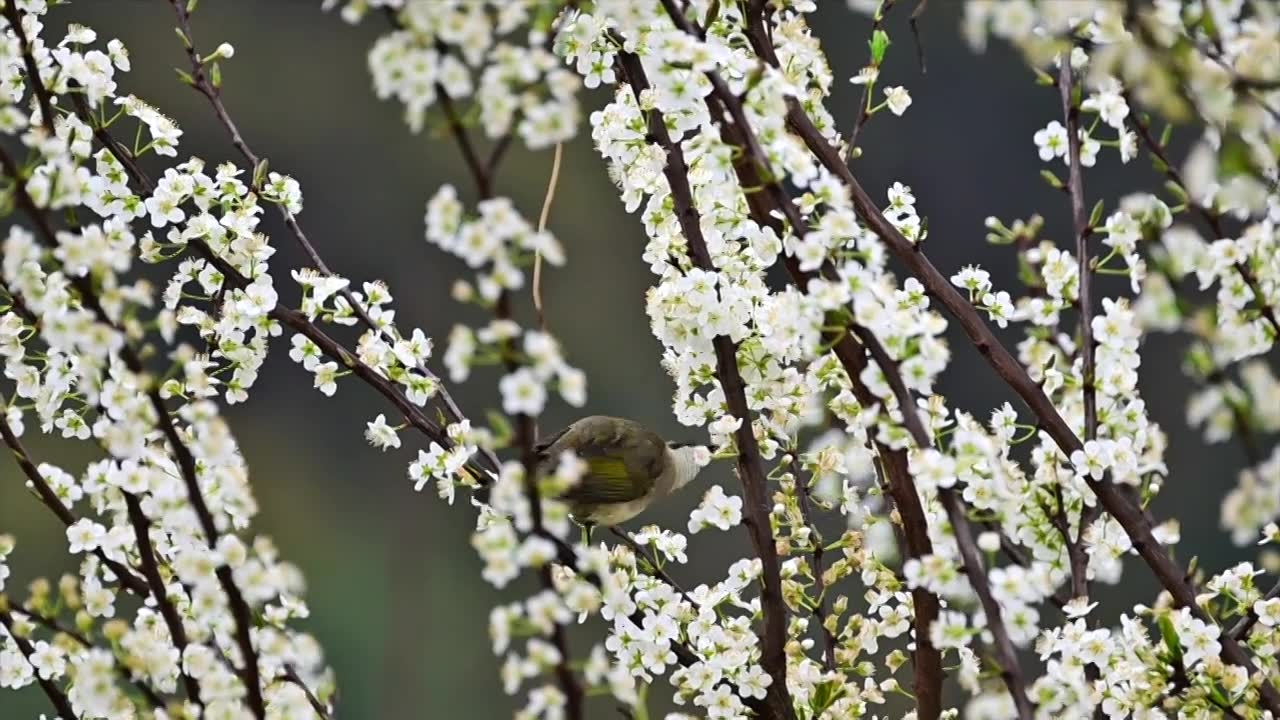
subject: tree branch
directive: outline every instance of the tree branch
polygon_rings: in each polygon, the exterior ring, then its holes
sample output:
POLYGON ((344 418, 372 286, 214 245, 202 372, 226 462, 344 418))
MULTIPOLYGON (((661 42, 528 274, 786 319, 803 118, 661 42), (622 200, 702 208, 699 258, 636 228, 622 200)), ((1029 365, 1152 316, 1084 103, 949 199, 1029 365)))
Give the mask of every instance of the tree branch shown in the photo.
MULTIPOLYGON (((786 684, 786 607, 782 598, 780 568, 769 517, 770 504, 758 446, 753 432, 752 414, 746 403, 744 385, 737 364, 736 346, 730 338, 722 335, 712 340, 716 357, 717 373, 730 415, 742 421, 735 435, 739 452, 737 466, 745 497, 744 510, 754 550, 762 562, 763 582, 761 597, 765 628, 762 650, 762 664, 773 680, 768 689, 767 703, 772 717, 795 719, 795 713, 786 684)), ((649 134, 668 156, 663 172, 668 181, 679 224, 687 242, 691 259, 703 271, 716 272, 701 231, 698 213, 687 177, 688 169, 681 147, 670 137, 660 112, 648 113, 649 134)), ((639 58, 629 52, 619 52, 618 58, 637 101, 642 93, 650 87, 639 58)))
MULTIPOLYGON (((711 116, 723 119, 726 109, 734 123, 719 122, 722 138, 727 144, 746 150, 733 164, 742 187, 764 187, 767 193, 743 193, 753 218, 759 225, 772 227, 780 236, 784 230, 770 210, 777 209, 797 231, 806 226, 803 218, 786 191, 769 170, 767 156, 753 130, 740 101, 716 70, 706 72, 715 92, 707 100, 711 116)), ((929 641, 929 626, 938 616, 940 601, 923 587, 912 590, 915 610, 913 617, 916 637, 914 685, 918 716, 927 719, 937 718, 941 712, 941 689, 943 677, 940 654, 929 641)), ((888 480, 888 489, 903 521, 907 555, 913 559, 932 553, 926 516, 911 477, 906 453, 875 441, 874 446, 888 480)), ((835 343, 834 351, 849 377, 855 396, 864 407, 872 408, 880 402, 858 379, 866 363, 863 349, 853 337, 827 332, 823 341, 835 343)), ((702 31, 684 16, 671 0, 662 0, 665 10, 679 29, 696 37, 702 37, 702 31)), ((794 256, 786 255, 783 262, 795 286, 803 288, 813 276, 801 269, 794 256)), ((906 423, 915 422, 920 431, 925 432, 911 402, 901 408, 906 423)), ((857 323, 849 323, 853 332, 858 333, 857 323)), ((823 271, 829 274, 834 272, 828 265, 823 271)))
MULTIPOLYGON (((65 626, 58 622, 56 618, 46 616, 26 608, 12 608, 10 612, 15 611, 20 613, 33 623, 45 628, 53 633, 65 635, 86 649, 94 647, 93 642, 86 636, 74 628, 65 626)), ((146 700, 150 707, 157 709, 165 707, 165 702, 154 690, 141 679, 134 679, 131 671, 117 659, 114 665, 117 673, 123 681, 130 683, 146 700)))
MULTIPOLYGON (((908 240, 887 220, 841 160, 835 148, 829 144, 796 101, 788 100, 788 123, 824 167, 836 174, 850 190, 856 213, 886 244, 890 250, 926 288, 927 292, 947 309, 984 359, 1036 415, 1044 429, 1067 456, 1084 446, 1044 393, 997 338, 967 300, 944 277, 919 248, 908 240)), ((1195 592, 1177 565, 1152 534, 1152 523, 1145 513, 1108 478, 1098 481, 1089 476, 1086 481, 1104 507, 1124 528, 1133 545, 1178 605, 1188 608, 1197 618, 1207 622, 1213 620, 1195 603, 1195 592)), ((1225 659, 1254 673, 1257 669, 1247 653, 1236 642, 1226 642, 1222 651, 1225 659)), ((1265 682, 1260 689, 1265 707, 1280 715, 1280 692, 1265 682)), ((776 66, 777 59, 762 41, 762 30, 758 27, 748 33, 752 44, 767 61, 776 66)))
MULTIPOLYGON (((246 142, 222 101, 220 88, 213 85, 205 70, 191 32, 190 17, 185 0, 170 0, 185 38, 185 45, 195 89, 208 100, 219 122, 230 136, 232 144, 255 172, 264 162, 246 142)), ((276 206, 288 230, 317 270, 330 277, 336 277, 307 237, 294 215, 283 205, 276 206)), ((411 367, 411 371, 434 381, 436 393, 443 402, 450 421, 454 423, 466 419, 447 388, 437 375, 424 365, 411 367)), ((349 288, 342 288, 339 292, 365 326, 394 343, 397 339, 389 334, 385 327, 372 319, 365 307, 349 288)), ((480 447, 479 452, 495 473, 500 469, 500 463, 493 451, 480 447)), ((449 101, 442 87, 438 87, 443 103, 449 101)), ((483 483, 486 479, 482 474, 478 479, 483 483)))
MULTIPOLYGON (((74 711, 66 695, 54 681, 45 679, 37 673, 36 678, 43 691, 55 708, 61 720, 77 720, 78 716, 74 711)), ((14 621, 12 615, 0 605, 0 624, 8 633, 25 659, 30 662, 35 650, 28 640, 19 636, 14 630, 14 621)))
MULTIPOLYGON (((155 413, 157 425, 168 442, 187 489, 188 499, 197 516, 210 548, 216 550, 218 532, 200 489, 195 459, 183 442, 157 388, 148 387, 146 393, 155 413)), ((240 671, 248 693, 250 707, 259 720, 265 719, 265 706, 262 699, 257 655, 252 646, 250 631, 252 616, 227 566, 219 567, 217 574, 236 621, 236 638, 245 660, 245 667, 240 671)), ((81 303, 93 313, 97 320, 124 338, 118 353, 126 368, 143 383, 148 376, 140 358, 127 340, 127 336, 112 320, 100 303, 91 281, 86 277, 73 276, 68 279, 80 295, 81 303)), ((17 201, 36 225, 45 244, 52 248, 58 246, 56 234, 48 219, 31 198, 15 163, 4 150, 0 147, 0 164, 14 180, 14 190, 17 201)), ((158 603, 163 596, 156 596, 158 603)))
MULTIPOLYGON (((1069 51, 1060 57, 1059 88, 1068 141, 1069 181, 1068 185, 1079 270, 1079 301, 1083 386, 1082 390, 1085 421, 1085 441, 1096 439, 1098 422, 1095 378, 1095 344, 1092 328, 1092 260, 1088 242, 1092 232, 1086 213, 1081 160, 1081 142, 1079 136, 1079 120, 1080 110, 1074 98, 1075 86, 1069 51)), ((1067 528, 1062 529, 1069 557, 1073 598, 1089 598, 1087 571, 1089 557, 1083 546, 1084 533, 1101 511, 1101 506, 1097 504, 1082 508, 1076 539, 1073 540, 1067 528)), ((1065 509, 1059 492, 1059 511, 1065 519, 1065 509)), ((1096 676, 1096 669, 1091 665, 1086 670, 1096 676)))
POLYGON ((823 640, 823 653, 824 667, 833 673, 837 668, 835 651, 837 643, 832 632, 826 627, 827 605, 823 558, 824 552, 822 539, 812 519, 810 479, 805 477, 796 457, 792 454, 790 463, 797 487, 797 498, 802 518, 809 532, 809 540, 812 546, 812 571, 814 579, 815 605, 812 613, 819 626, 819 632, 823 640))
MULTIPOLYGON (((65 505, 45 480, 8 422, 5 412, 7 401, 0 395, 0 436, 13 453, 15 461, 26 476, 40 499, 65 527, 69 527, 79 520, 65 505)), ((134 573, 132 569, 108 557, 100 548, 93 553, 116 577, 121 586, 142 597, 146 597, 149 591, 148 585, 134 573)))

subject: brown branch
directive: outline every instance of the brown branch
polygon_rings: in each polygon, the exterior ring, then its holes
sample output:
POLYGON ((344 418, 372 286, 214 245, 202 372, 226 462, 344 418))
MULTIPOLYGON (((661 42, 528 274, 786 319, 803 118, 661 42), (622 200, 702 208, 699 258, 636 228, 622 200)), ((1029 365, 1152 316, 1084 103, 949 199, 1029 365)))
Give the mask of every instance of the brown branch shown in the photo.
MULTIPOLYGON (((210 548, 216 549, 218 532, 200 489, 195 459, 180 437, 158 388, 148 387, 146 393, 156 415, 156 423, 168 442, 179 467, 187 490, 188 500, 195 512, 210 548)), ((250 708, 259 720, 265 717, 265 705, 262 698, 256 652, 253 648, 249 630, 252 620, 248 607, 228 568, 223 565, 217 574, 236 622, 236 638, 245 660, 245 668, 241 671, 248 693, 250 708)), ((14 190, 17 201, 36 225, 45 244, 50 247, 58 247, 56 234, 47 217, 31 198, 14 161, 0 147, 0 164, 14 180, 14 190)), ((86 277, 69 277, 71 284, 78 291, 82 304, 91 311, 99 322, 126 338, 124 331, 115 324, 102 306, 90 279, 86 277)), ((143 381, 148 375, 138 355, 127 340, 121 344, 118 354, 128 371, 143 381)), ((154 581, 148 580, 155 592, 154 581)))
MULTIPOLYGON (((1082 390, 1085 421, 1085 441, 1096 439, 1098 422, 1095 377, 1095 343, 1092 328, 1092 259, 1088 242, 1092 233, 1086 213, 1079 132, 1080 109, 1074 98, 1076 87, 1068 52, 1061 57, 1058 85, 1068 140, 1069 176, 1068 185, 1079 270, 1079 301, 1083 386, 1082 390)), ((1088 599, 1089 595, 1087 571, 1089 557, 1083 546, 1084 533, 1101 511, 1101 506, 1096 504, 1082 508, 1076 540, 1072 538, 1067 528, 1062 529, 1069 558, 1073 597, 1088 599)), ((1059 512, 1065 521, 1065 508, 1059 487, 1059 512)), ((1096 669, 1091 665, 1085 670, 1096 676, 1096 669)))
MULTIPOLYGON (((43 691, 57 711, 61 720, 77 720, 78 716, 74 711, 66 695, 54 681, 45 679, 37 673, 36 678, 43 691)), ((14 629, 14 620, 11 614, 0 605, 0 626, 4 627, 25 659, 29 662, 34 654, 34 649, 28 640, 19 636, 14 629)))
POLYGON ((974 542, 966 511, 961 498, 954 488, 939 488, 939 495, 953 527, 954 535, 964 563, 964 570, 970 585, 978 596, 995 643, 996 652, 1000 662, 1000 674, 1011 695, 1018 717, 1024 720, 1029 720, 1035 715, 1035 707, 1030 701, 1016 650, 1013 645, 1002 617, 1002 609, 992 594, 981 554, 974 542))
MULTIPOLYGON (((1181 173, 1171 161, 1166 149, 1152 133, 1148 124, 1141 120, 1133 96, 1126 91, 1123 96, 1130 107, 1129 122, 1151 154, 1160 161, 1165 176, 1183 190, 1187 198, 1187 206, 1201 216, 1213 233, 1215 239, 1229 238, 1221 221, 1221 214, 1216 209, 1207 207, 1191 196, 1181 173)), ((1235 262, 1233 267, 1250 289, 1258 306, 1259 311, 1280 339, 1280 324, 1275 311, 1268 303, 1256 278, 1244 261, 1235 262)))
MULTIPOLYGON (((396 385, 361 361, 341 344, 331 338, 302 313, 283 304, 278 304, 268 313, 271 317, 306 337, 318 346, 326 356, 348 368, 392 403, 410 425, 445 448, 452 448, 454 444, 445 431, 425 415, 422 409, 410 402, 396 385)), ((79 113, 82 119, 93 127, 95 136, 122 164, 134 185, 146 192, 155 186, 126 150, 103 128, 95 122, 86 107, 80 107, 79 113)), ((192 238, 188 244, 202 257, 216 268, 231 286, 244 289, 250 281, 227 261, 219 256, 200 238, 192 238)), ((465 417, 437 377, 424 367, 415 369, 436 380, 441 397, 454 418, 465 417)), ((483 485, 490 481, 490 474, 470 461, 475 479, 483 485)), ((481 449, 482 454, 495 472, 501 465, 491 450, 481 449)))
MULTIPOLYGON (((972 306, 948 281, 919 248, 904 237, 884 216, 841 159, 837 150, 827 142, 799 104, 792 98, 788 103, 788 123, 824 167, 835 174, 850 190, 856 213, 886 244, 890 250, 924 286, 929 294, 946 308, 984 359, 1036 415, 1044 429, 1067 456, 1084 446, 1044 393, 997 338, 972 306)), ((1086 481, 1104 507, 1123 527, 1135 548, 1179 606, 1187 607, 1197 618, 1207 622, 1213 620, 1195 603, 1195 590, 1185 579, 1177 564, 1152 534, 1152 523, 1144 510, 1136 504, 1108 478, 1097 480, 1087 476, 1086 481)), ((1256 666, 1238 642, 1224 642, 1223 654, 1226 660, 1255 673, 1256 666)), ((763 29, 758 20, 747 36, 758 53, 775 67, 778 60, 764 40, 763 29)), ((1260 689, 1265 707, 1280 715, 1280 692, 1265 682, 1260 689)))
MULTIPOLYGON (((493 198, 493 176, 511 137, 510 131, 501 139, 487 162, 481 163, 464 125, 451 98, 443 85, 437 85, 436 91, 442 108, 472 176, 479 197, 483 200, 493 198)), ((515 416, 516 442, 524 472, 524 489, 529 502, 532 522, 531 535, 550 536, 543 525, 542 500, 537 479, 540 462, 536 448, 538 431, 536 418, 523 413, 515 416)), ((555 669, 558 684, 566 697, 566 714, 570 720, 583 720, 584 691, 570 664, 570 650, 565 626, 555 622, 550 639, 561 655, 555 669)), ((512 319, 511 294, 503 289, 494 308, 494 316, 500 320, 512 319)), ((508 341, 503 341, 502 354, 507 372, 514 372, 520 365, 508 341)), ((540 582, 547 591, 555 588, 551 564, 546 564, 539 571, 540 582)), ((572 550, 569 549, 568 565, 575 566, 572 550)), ((398 26, 398 20, 392 15, 392 22, 398 26)))
POLYGON ((285 679, 301 688, 313 710, 321 720, 330 720, 330 714, 327 707, 319 700, 298 674, 294 666, 290 664, 285 664, 283 675, 285 679))
MULTIPOLYGON (((85 648, 91 648, 95 645, 89 638, 75 628, 63 626, 56 618, 46 616, 26 608, 13 608, 12 610, 22 614, 35 624, 45 628, 54 633, 66 635, 85 648)), ((165 707, 165 701, 148 685, 142 679, 134 679, 132 671, 117 660, 114 664, 117 674, 126 682, 130 683, 146 700, 150 707, 157 709, 165 707)))
MULTIPOLYGON (((150 523, 135 494, 123 492, 129 518, 138 546, 140 563, 154 599, 175 647, 182 657, 189 642, 183 621, 169 597, 164 579, 161 575, 150 537, 150 523)), ((198 706, 204 706, 198 681, 186 672, 185 667, 180 665, 180 674, 188 697, 198 706)))
MULTIPOLYGON (((747 118, 740 99, 732 93, 719 73, 713 70, 706 73, 715 94, 707 100, 711 116, 723 118, 727 111, 734 123, 720 122, 722 138, 728 145, 744 148, 745 152, 733 164, 743 187, 764 187, 768 193, 744 193, 752 218, 782 235, 783 228, 770 211, 778 209, 797 232, 805 223, 796 206, 769 169, 766 155, 747 118)), ((923 588, 914 588, 913 595, 916 648, 914 654, 914 685, 918 716, 929 719, 940 716, 943 673, 940 654, 929 640, 929 625, 939 616, 938 598, 923 588)), ((925 513, 911 477, 906 452, 873 442, 888 482, 888 489, 902 519, 907 557, 918 558, 932 553, 925 513)), ((864 407, 872 408, 880 402, 858 379, 866 361, 863 349, 852 337, 828 332, 823 335, 824 342, 834 343, 835 352, 850 379, 855 396, 864 407)), ((701 38, 702 32, 668 0, 662 0, 667 13, 682 31, 701 38)), ((802 270, 795 258, 784 256, 784 264, 796 287, 806 287, 811 275, 802 270)), ((913 404, 909 403, 902 409, 906 422, 914 422, 924 432, 913 404)), ((857 333, 858 325, 851 324, 852 331, 857 333)), ((834 270, 823 268, 829 274, 834 270)))
POLYGON ((31 46, 23 28, 21 18, 15 2, 6 2, 3 9, 3 13, 18 40, 27 75, 32 84, 32 91, 41 112, 41 124, 50 137, 55 135, 55 115, 51 98, 41 79, 31 46))
POLYGON ((819 632, 823 640, 824 651, 823 656, 826 669, 833 672, 837 669, 835 652, 836 644, 834 634, 825 626, 828 614, 824 574, 823 541, 812 518, 810 479, 805 477, 796 457, 792 453, 790 465, 795 478, 798 504, 804 524, 809 532, 809 541, 812 547, 812 569, 814 580, 815 601, 813 615, 819 626, 819 632))
MULTIPOLYGON (((40 500, 59 520, 64 526, 69 527, 79 520, 65 505, 44 479, 20 440, 13 431, 4 412, 6 400, 0 395, 0 436, 13 453, 15 460, 28 479, 40 500)), ((116 577, 121 586, 140 596, 145 597, 149 590, 147 584, 125 565, 109 558, 100 548, 93 552, 99 559, 116 577)))
MULTIPOLYGON (((208 100, 219 122, 229 135, 232 143, 256 174, 263 161, 247 143, 222 101, 220 88, 214 86, 206 71, 191 33, 190 18, 186 3, 182 0, 170 0, 185 38, 184 44, 190 65, 194 88, 208 100)), ((288 230, 316 269, 329 277, 336 277, 309 239, 292 213, 283 205, 277 203, 277 208, 288 230)), ((410 367, 410 370, 434 381, 436 392, 444 404, 451 423, 461 422, 465 417, 444 383, 425 365, 410 367)), ((370 330, 395 342, 396 338, 384 327, 373 320, 362 303, 349 288, 342 288, 339 292, 362 323, 370 330)), ((500 462, 490 449, 482 448, 478 451, 496 473, 500 468, 500 462)), ((448 102, 448 97, 441 85, 438 89, 443 103, 448 102)), ((481 474, 478 479, 483 482, 487 479, 481 474)), ((473 152, 468 160, 475 159, 473 152)))
MULTIPOLYGON (((765 624, 762 648, 762 665, 772 678, 766 699, 771 717, 795 719, 795 711, 787 688, 786 633, 786 607, 782 598, 780 568, 769 517, 770 504, 758 446, 753 430, 752 414, 746 402, 744 386, 737 363, 737 347, 729 337, 721 335, 712 340, 716 357, 717 375, 724 393, 729 414, 742 421, 735 434, 738 450, 737 467, 745 498, 744 512, 755 552, 762 562, 763 574, 761 601, 765 624)), ((687 242, 691 260, 704 271, 716 272, 701 231, 698 213, 688 179, 688 169, 682 149, 671 137, 659 112, 650 112, 648 118, 648 129, 652 139, 665 151, 667 159, 664 174, 669 184, 678 222, 687 242)), ((650 86, 638 56, 622 51, 618 57, 628 83, 637 99, 650 86)))

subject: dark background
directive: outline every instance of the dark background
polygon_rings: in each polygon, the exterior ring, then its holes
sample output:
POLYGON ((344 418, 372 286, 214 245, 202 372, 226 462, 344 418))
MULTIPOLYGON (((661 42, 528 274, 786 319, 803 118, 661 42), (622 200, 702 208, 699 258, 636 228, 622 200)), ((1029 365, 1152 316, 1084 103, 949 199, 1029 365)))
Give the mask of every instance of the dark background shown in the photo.
MULTIPOLYGON (((281 338, 247 404, 227 410, 247 458, 261 511, 255 526, 306 572, 312 616, 304 625, 320 639, 338 676, 342 718, 509 717, 512 702, 502 694, 486 631, 489 608, 521 595, 521 587, 497 593, 479 578, 479 562, 467 542, 474 517, 463 498, 451 509, 428 492, 414 494, 404 472, 421 439, 406 431, 404 449, 383 454, 363 443, 363 424, 388 406, 358 381, 343 381, 332 400, 311 389, 311 376, 287 359, 287 338, 281 338)), ((481 319, 449 300, 449 287, 465 268, 423 241, 423 204, 443 182, 452 182, 469 202, 475 196, 454 142, 441 131, 410 135, 397 104, 375 100, 364 58, 375 37, 387 27, 378 17, 352 28, 311 0, 204 0, 192 20, 196 43, 207 52, 227 40, 237 53, 224 67, 225 103, 253 149, 302 183, 305 207, 299 221, 331 267, 357 281, 380 278, 390 283, 401 328, 422 327, 442 348, 450 326, 481 319)), ((1051 238, 1069 235, 1068 199, 1042 183, 1032 133, 1061 114, 1056 90, 1038 87, 1016 53, 998 41, 976 56, 957 35, 961 2, 933 2, 922 20, 929 74, 920 75, 906 21, 910 3, 894 11, 885 26, 894 41, 881 84, 907 84, 915 101, 904 117, 877 116, 864 131, 857 172, 877 199, 894 180, 912 185, 931 230, 928 252, 945 274, 976 261, 995 272, 997 286, 1014 290, 1012 254, 984 243, 983 219, 992 213, 1006 220, 1042 212, 1051 238)), ((639 256, 646 240, 638 220, 624 211, 590 142, 585 111, 578 139, 565 149, 564 168, 550 227, 566 245, 569 264, 544 277, 548 319, 570 359, 589 376, 589 402, 582 412, 551 402, 542 428, 554 429, 579 414, 599 412, 633 417, 679 439, 695 439, 669 412, 671 390, 643 310, 643 293, 652 279, 639 256)), ((161 0, 82 0, 52 13, 45 38, 56 42, 68 21, 97 29, 101 43, 118 36, 131 51, 134 71, 118 77, 121 94, 131 92, 159 107, 184 129, 178 156, 241 163, 203 98, 181 84, 171 68, 186 66, 168 3, 161 0)), ((1182 519, 1181 556, 1200 555, 1202 567, 1219 568, 1241 555, 1218 529, 1218 499, 1233 483, 1242 455, 1234 445, 1207 449, 1182 420, 1188 382, 1178 370, 1180 341, 1153 336, 1145 349, 1142 376, 1147 404, 1173 438, 1167 459, 1174 471, 1156 512, 1182 519)), ((19 596, 30 577, 70 569, 61 527, 22 490, 15 464, 0 463, 0 530, 18 535, 9 594, 19 596)), ((834 108, 846 128, 857 97, 847 79, 866 61, 869 20, 836 0, 823 0, 813 23, 836 70, 834 108)), ((954 406, 981 416, 1012 396, 959 336, 940 388, 954 406)), ((516 149, 499 174, 497 188, 536 220, 552 157, 516 149)), ((1113 150, 1085 178, 1089 202, 1158 186, 1145 159, 1121 167, 1113 150)), ((675 573, 690 580, 720 578, 731 559, 750 552, 745 534, 740 531, 692 538, 694 564, 675 573)), ((264 226, 279 252, 272 263, 285 303, 298 303, 287 269, 300 266, 301 254, 271 211, 264 226)), ((497 403, 493 376, 482 373, 454 392, 462 407, 476 420, 497 403)), ((1148 573, 1133 560, 1122 586, 1098 591, 1104 601, 1147 602, 1154 588, 1148 573)), ((32 452, 78 473, 89 456, 38 439, 28 430, 32 452)), ((48 710, 41 694, 0 692, 0 716, 17 717, 48 710)), ((688 492, 652 514, 652 519, 681 530, 700 492, 688 492)), ((711 478, 737 490, 726 465, 711 478)), ((608 99, 598 92, 583 95, 588 111, 608 99)), ((575 637, 575 656, 585 656, 589 640, 575 637)), ((592 717, 612 716, 609 707, 592 704, 592 717)))

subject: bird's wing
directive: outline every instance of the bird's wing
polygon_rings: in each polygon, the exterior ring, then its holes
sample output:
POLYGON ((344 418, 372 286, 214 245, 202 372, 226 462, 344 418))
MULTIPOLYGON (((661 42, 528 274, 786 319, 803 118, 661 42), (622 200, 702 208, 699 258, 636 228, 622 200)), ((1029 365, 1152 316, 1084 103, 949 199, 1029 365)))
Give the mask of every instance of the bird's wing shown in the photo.
POLYGON ((660 436, 629 420, 594 415, 576 422, 550 439, 539 453, 546 463, 555 462, 564 450, 573 450, 587 465, 587 470, 577 484, 565 493, 563 499, 572 503, 602 504, 627 502, 641 498, 651 491, 657 478, 666 467, 666 445, 660 436))

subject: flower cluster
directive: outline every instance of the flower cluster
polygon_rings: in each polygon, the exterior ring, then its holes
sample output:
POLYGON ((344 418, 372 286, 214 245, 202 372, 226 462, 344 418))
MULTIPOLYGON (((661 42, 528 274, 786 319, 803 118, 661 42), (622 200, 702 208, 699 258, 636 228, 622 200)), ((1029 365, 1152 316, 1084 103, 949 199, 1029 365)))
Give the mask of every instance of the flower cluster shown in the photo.
MULTIPOLYGON (((514 133, 531 149, 545 148, 570 139, 577 133, 580 112, 576 96, 580 83, 576 75, 560 66, 545 43, 553 17, 540 4, 523 0, 443 3, 432 0, 395 0, 386 2, 358 0, 344 4, 343 18, 357 23, 370 7, 394 8, 395 31, 379 37, 368 57, 376 94, 382 99, 393 98, 404 106, 406 122, 415 133, 421 131, 427 120, 427 111, 435 105, 473 99, 479 112, 480 124, 488 138, 497 139, 514 133), (528 32, 522 43, 514 34, 521 28, 528 32)), ((326 8, 339 4, 334 0, 326 0, 326 8)))

